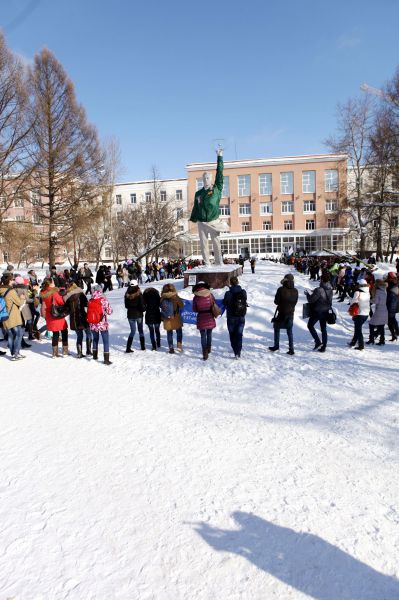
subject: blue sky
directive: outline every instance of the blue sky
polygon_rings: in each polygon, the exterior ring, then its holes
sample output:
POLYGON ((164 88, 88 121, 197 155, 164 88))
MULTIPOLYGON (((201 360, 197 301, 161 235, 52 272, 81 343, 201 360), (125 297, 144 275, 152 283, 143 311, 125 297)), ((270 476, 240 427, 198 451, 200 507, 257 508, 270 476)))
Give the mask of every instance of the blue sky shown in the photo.
POLYGON ((284 3, 263 0, 200 2, 177 0, 161 1, 111 0, 0 0, 0 27, 5 31, 9 47, 29 61, 45 45, 54 52, 75 84, 78 98, 86 108, 89 118, 98 128, 101 137, 116 136, 120 141, 124 170, 121 180, 146 179, 154 163, 164 178, 184 177, 186 162, 214 160, 213 139, 226 139, 225 159, 253 158, 325 152, 323 141, 335 129, 336 103, 358 94, 362 82, 378 87, 392 76, 399 61, 399 0, 336 0, 330 3, 312 0, 288 0, 284 3))

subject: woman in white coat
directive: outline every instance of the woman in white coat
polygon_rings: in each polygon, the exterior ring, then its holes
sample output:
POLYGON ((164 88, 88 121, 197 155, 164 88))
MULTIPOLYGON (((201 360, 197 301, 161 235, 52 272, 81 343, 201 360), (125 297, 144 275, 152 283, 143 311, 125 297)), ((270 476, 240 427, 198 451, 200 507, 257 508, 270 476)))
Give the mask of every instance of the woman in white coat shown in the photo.
POLYGON ((385 281, 379 279, 375 281, 375 289, 371 301, 373 313, 369 323, 370 333, 370 337, 367 344, 374 344, 375 337, 380 336, 379 342, 377 342, 377 345, 385 345, 385 326, 388 322, 387 297, 387 290, 386 292, 387 285, 385 281))
POLYGON ((353 347, 357 350, 364 350, 364 341, 362 329, 364 324, 368 318, 370 309, 370 296, 369 287, 365 279, 360 279, 357 283, 356 289, 353 297, 351 301, 351 305, 356 304, 358 305, 358 315, 353 316, 354 328, 354 335, 349 345, 353 347))

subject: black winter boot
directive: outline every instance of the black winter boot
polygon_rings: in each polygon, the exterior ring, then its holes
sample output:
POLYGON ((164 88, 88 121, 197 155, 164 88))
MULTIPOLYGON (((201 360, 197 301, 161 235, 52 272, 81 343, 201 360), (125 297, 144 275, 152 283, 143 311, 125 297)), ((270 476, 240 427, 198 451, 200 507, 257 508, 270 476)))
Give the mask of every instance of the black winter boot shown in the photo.
POLYGON ((374 344, 374 326, 370 325, 369 326, 369 339, 366 343, 367 345, 374 344))
POLYGON ((152 344, 152 350, 155 351, 157 350, 157 345, 155 341, 153 341, 152 344))
POLYGON ((93 359, 96 360, 98 359, 98 349, 93 349, 93 359))
POLYGON ((92 356, 92 349, 91 351, 92 344, 91 340, 87 340, 89 341, 86 341, 86 356, 92 356))
POLYGON ((160 348, 161 346, 161 341, 160 334, 158 331, 156 337, 156 342, 157 348, 160 348))
POLYGON ((124 352, 129 353, 135 352, 131 349, 131 348, 133 340, 133 337, 131 336, 129 336, 127 342, 126 351, 124 352))
POLYGON ((82 346, 81 344, 77 344, 77 358, 81 359, 82 357, 83 359, 82 346))
POLYGON ((141 350, 145 350, 146 349, 145 346, 145 339, 143 335, 141 338, 140 336, 140 342, 141 350))
POLYGON ((22 339, 21 348, 30 348, 31 346, 31 344, 28 344, 24 339, 23 337, 22 339))
POLYGON ((104 364, 106 365, 110 365, 112 364, 109 359, 110 354, 108 353, 110 352, 104 352, 104 364))

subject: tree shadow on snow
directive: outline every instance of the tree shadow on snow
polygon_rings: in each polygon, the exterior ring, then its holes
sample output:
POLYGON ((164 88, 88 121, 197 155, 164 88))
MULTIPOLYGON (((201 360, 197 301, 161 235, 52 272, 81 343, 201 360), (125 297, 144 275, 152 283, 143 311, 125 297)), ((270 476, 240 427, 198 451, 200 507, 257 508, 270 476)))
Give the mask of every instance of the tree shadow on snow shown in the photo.
POLYGON ((316 600, 399 600, 399 582, 396 578, 380 573, 371 567, 314 534, 297 532, 289 528, 279 526, 249 513, 237 511, 232 516, 240 528, 236 530, 226 530, 213 527, 205 523, 198 523, 195 528, 198 534, 213 548, 218 551, 236 554, 250 561, 253 565, 299 591, 316 600))

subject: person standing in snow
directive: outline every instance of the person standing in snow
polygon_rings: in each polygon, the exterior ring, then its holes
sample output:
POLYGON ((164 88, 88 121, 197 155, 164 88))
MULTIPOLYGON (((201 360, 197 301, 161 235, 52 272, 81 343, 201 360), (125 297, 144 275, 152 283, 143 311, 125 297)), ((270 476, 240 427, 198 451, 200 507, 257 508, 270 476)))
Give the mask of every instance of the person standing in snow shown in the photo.
POLYGON ((367 320, 370 310, 370 296, 369 287, 365 279, 358 279, 357 285, 353 297, 351 301, 351 305, 358 305, 358 313, 352 317, 354 324, 354 335, 349 345, 357 350, 364 350, 364 341, 362 329, 364 324, 367 320))
POLYGON ((85 332, 86 338, 86 356, 92 356, 91 346, 92 342, 92 334, 87 319, 87 314, 86 314, 88 303, 87 297, 82 289, 76 283, 72 282, 67 289, 67 294, 64 296, 64 300, 69 310, 69 316, 70 328, 72 331, 76 331, 77 341, 77 358, 83 358, 83 335, 85 332))
POLYGON ((281 286, 277 291, 275 296, 274 303, 277 307, 273 321, 274 333, 274 345, 268 349, 273 352, 279 350, 280 334, 280 329, 286 329, 289 343, 289 349, 287 354, 294 355, 293 326, 293 322, 295 309, 298 299, 298 291, 294 285, 294 276, 289 273, 281 281, 281 286))
POLYGON ((127 316, 130 328, 130 333, 127 342, 126 353, 130 353, 134 351, 131 348, 136 330, 138 328, 141 350, 145 351, 145 340, 143 328, 143 316, 145 309, 144 301, 137 280, 132 279, 126 292, 124 300, 127 311, 127 316))
POLYGON ((305 294, 310 305, 311 315, 308 322, 308 329, 315 343, 314 350, 318 350, 320 352, 325 352, 328 340, 327 331, 327 317, 332 305, 333 293, 330 281, 330 274, 327 272, 321 276, 320 285, 311 294, 306 289, 305 294), (321 341, 314 327, 317 322, 319 322, 321 331, 322 339, 321 341))
POLYGON ((215 303, 215 299, 211 292, 208 284, 204 282, 198 282, 193 288, 194 297, 192 306, 193 308, 193 312, 197 312, 197 328, 200 332, 201 337, 202 355, 204 361, 208 359, 209 354, 211 353, 212 341, 212 331, 216 326, 216 322, 213 313, 213 306, 215 303))
POLYGON ((174 354, 173 339, 173 331, 176 331, 177 343, 177 351, 182 353, 182 342, 183 336, 182 329, 183 325, 180 313, 181 309, 184 307, 184 303, 177 293, 175 286, 172 284, 164 284, 161 295, 161 312, 164 328, 167 333, 167 338, 170 354, 174 354))
POLYGON ((236 359, 240 359, 242 349, 243 333, 245 325, 245 317, 247 310, 247 293, 239 284, 238 278, 233 276, 230 280, 230 288, 225 294, 223 301, 224 306, 226 307, 227 319, 227 326, 230 339, 230 343, 236 359))
POLYGON ((369 339, 365 344, 374 344, 376 336, 381 337, 376 345, 385 345, 385 326, 388 321, 387 298, 387 291, 386 293, 387 284, 381 279, 376 279, 371 301, 373 314, 369 322, 369 339))
POLYGON ((93 359, 98 360, 98 346, 100 334, 102 339, 104 350, 104 364, 111 365, 110 359, 109 342, 109 324, 107 318, 114 311, 108 301, 103 294, 101 284, 97 284, 93 286, 92 297, 89 302, 88 309, 88 320, 93 339, 93 359), (98 318, 94 319, 98 322, 93 323, 89 317, 90 314, 98 313, 98 318), (90 310, 90 304, 94 301, 96 301, 96 308, 93 304, 93 311, 90 310))
POLYGON ((145 308, 145 322, 149 330, 152 347, 152 350, 156 351, 161 346, 160 329, 161 318, 160 305, 160 296, 159 291, 155 288, 149 287, 144 290, 143 297, 145 308))
POLYGON ((8 318, 2 322, 3 330, 7 335, 8 346, 11 356, 11 360, 16 361, 26 357, 20 353, 23 332, 22 325, 22 318, 20 308, 25 302, 25 297, 22 293, 20 296, 14 288, 13 276, 11 272, 5 272, 2 277, 0 287, 0 294, 3 298, 8 316, 8 318))
POLYGON ((399 334, 399 326, 396 317, 397 312, 399 312, 399 298, 398 281, 396 275, 393 271, 388 274, 387 285, 387 299, 388 321, 388 327, 390 331, 391 335, 391 341, 397 341, 399 334))
POLYGON ((68 342, 68 328, 66 320, 64 317, 58 318, 54 317, 51 311, 52 305, 60 306, 64 305, 64 300, 55 284, 53 277, 43 280, 42 290, 40 294, 41 306, 41 316, 45 318, 47 331, 52 332, 52 357, 56 359, 59 355, 58 350, 58 345, 60 334, 62 339, 62 355, 65 356, 69 355, 68 342))

